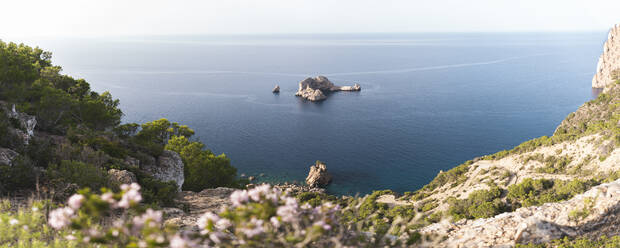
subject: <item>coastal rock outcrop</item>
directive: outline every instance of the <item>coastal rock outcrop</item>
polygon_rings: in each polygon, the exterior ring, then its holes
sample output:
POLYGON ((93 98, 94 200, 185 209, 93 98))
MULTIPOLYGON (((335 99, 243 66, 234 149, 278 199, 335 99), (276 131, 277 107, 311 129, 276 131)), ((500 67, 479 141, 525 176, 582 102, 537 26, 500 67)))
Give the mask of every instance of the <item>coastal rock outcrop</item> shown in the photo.
POLYGON ((619 79, 620 79, 620 25, 615 25, 609 32, 608 36, 608 40, 604 44, 603 49, 603 53, 600 57, 597 66, 596 73, 592 80, 592 88, 603 88, 619 79))
POLYGON ((13 161, 19 154, 16 152, 10 149, 4 148, 0 148, 0 165, 7 165, 11 166, 13 161))
POLYGON ((184 165, 181 158, 179 154, 173 151, 166 150, 157 158, 156 163, 148 163, 142 164, 142 169, 150 174, 157 179, 165 182, 170 181, 175 181, 178 186, 178 190, 180 190, 184 182, 184 165))
POLYGON ((135 174, 129 171, 125 170, 110 169, 108 172, 109 175, 111 180, 119 185, 124 184, 130 184, 138 181, 136 177, 135 174))
POLYGON ((311 101, 319 101, 327 99, 325 93, 329 92, 340 91, 361 91, 361 86, 357 83, 352 86, 338 86, 334 85, 331 81, 324 76, 319 76, 315 77, 310 77, 303 80, 299 83, 299 88, 295 95, 311 101))
POLYGON ((272 91, 274 93, 279 93, 280 91, 280 86, 278 85, 276 85, 272 91))
POLYGON ((306 184, 310 186, 311 187, 324 187, 330 183, 332 179, 332 177, 328 172, 325 164, 319 161, 318 160, 315 164, 310 167, 310 170, 308 175, 306 179, 306 184))
POLYGON ((454 247, 512 247, 518 243, 525 244, 532 243, 539 244, 544 243, 567 236, 572 237, 578 237, 585 236, 598 237, 602 235, 613 236, 620 234, 620 229, 613 228, 620 220, 620 179, 610 183, 602 184, 591 189, 566 201, 518 209, 514 212, 501 214, 491 218, 462 221, 455 223, 446 221, 430 225, 421 229, 421 233, 442 238, 427 246, 454 247))

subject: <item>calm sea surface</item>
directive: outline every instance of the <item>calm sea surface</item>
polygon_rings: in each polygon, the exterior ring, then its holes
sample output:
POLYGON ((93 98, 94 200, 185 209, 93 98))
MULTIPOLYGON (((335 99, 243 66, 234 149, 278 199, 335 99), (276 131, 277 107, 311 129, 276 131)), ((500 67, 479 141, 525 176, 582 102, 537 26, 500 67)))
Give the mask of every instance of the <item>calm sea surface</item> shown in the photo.
POLYGON ((427 183, 441 170, 447 170, 471 158, 510 148, 528 139, 551 134, 564 117, 591 98, 591 80, 607 32, 591 33, 445 34, 316 35, 236 36, 130 37, 95 39, 39 39, 19 40, 53 51, 55 63, 63 66, 65 73, 87 79, 97 91, 107 90, 120 99, 126 122, 144 122, 164 117, 190 126, 196 130, 196 137, 216 153, 225 153, 242 174, 253 175, 265 174, 261 181, 303 181, 311 164, 316 160, 324 161, 335 178, 328 191, 338 194, 366 193, 379 189, 391 189, 402 192, 415 190, 427 183), (326 101, 318 103, 306 102, 293 96, 301 79, 316 75, 325 75, 338 85, 362 84, 362 92, 343 92, 331 94, 326 101), (270 92, 276 83, 283 89, 278 96, 270 92))

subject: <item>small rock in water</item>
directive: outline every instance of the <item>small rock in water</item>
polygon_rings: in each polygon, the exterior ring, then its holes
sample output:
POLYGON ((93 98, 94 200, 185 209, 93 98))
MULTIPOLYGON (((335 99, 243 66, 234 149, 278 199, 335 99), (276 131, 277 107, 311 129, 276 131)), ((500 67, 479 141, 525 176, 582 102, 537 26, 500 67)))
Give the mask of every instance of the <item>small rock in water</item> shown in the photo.
POLYGON ((310 186, 311 187, 324 187, 330 183, 332 178, 332 177, 327 171, 326 165, 323 163, 319 161, 317 161, 314 165, 310 167, 310 171, 306 179, 306 184, 310 186))

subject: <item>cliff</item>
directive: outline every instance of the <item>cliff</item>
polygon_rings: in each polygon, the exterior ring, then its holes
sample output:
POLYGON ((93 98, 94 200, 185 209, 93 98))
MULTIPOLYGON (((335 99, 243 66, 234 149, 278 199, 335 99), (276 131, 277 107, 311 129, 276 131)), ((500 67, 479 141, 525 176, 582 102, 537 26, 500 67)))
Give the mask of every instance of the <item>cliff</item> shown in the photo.
POLYGON ((603 48, 603 52, 599 59, 596 70, 596 74, 594 76, 592 80, 592 88, 604 88, 619 79, 620 75, 620 26, 616 25, 610 30, 608 36, 608 40, 604 44, 603 48))
POLYGON ((513 149, 474 159, 445 172, 440 172, 432 182, 414 193, 399 197, 395 195, 382 195, 376 202, 401 207, 412 206, 422 212, 419 231, 431 241, 422 246, 437 247, 511 247, 517 244, 544 243, 566 237, 571 239, 584 238, 595 240, 603 236, 615 236, 620 234, 615 228, 610 228, 620 223, 618 212, 620 208, 620 157, 620 109, 620 85, 616 74, 620 64, 620 27, 616 26, 611 30, 593 80, 593 87, 605 89, 597 98, 584 104, 566 117, 550 137, 545 136, 525 142, 513 149))

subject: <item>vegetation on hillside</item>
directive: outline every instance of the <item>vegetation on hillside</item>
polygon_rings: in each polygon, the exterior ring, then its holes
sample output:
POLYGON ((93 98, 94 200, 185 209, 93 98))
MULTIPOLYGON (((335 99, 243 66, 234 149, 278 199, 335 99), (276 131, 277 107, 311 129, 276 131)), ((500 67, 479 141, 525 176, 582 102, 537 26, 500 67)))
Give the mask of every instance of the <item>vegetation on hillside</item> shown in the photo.
POLYGON ((0 194, 13 194, 21 190, 34 190, 39 184, 38 190, 60 199, 84 187, 98 190, 103 187, 119 187, 111 182, 107 172, 111 168, 131 171, 136 175, 139 183, 143 185, 145 198, 148 202, 165 205, 171 203, 177 189, 174 183, 159 181, 140 169, 141 165, 154 162, 165 148, 180 153, 185 165, 185 180, 184 189, 200 191, 205 188, 224 186, 234 187, 240 184, 236 177, 236 170, 225 155, 216 155, 206 149, 203 143, 188 140, 195 133, 189 127, 163 119, 142 124, 130 123, 121 124, 122 111, 119 107, 119 101, 108 92, 99 93, 92 91, 87 81, 61 74, 62 68, 51 63, 51 53, 21 44, 0 42, 0 135, 0 148, 8 148, 20 154, 12 166, 0 164, 0 194), (27 146, 22 139, 14 130, 25 131, 17 119, 8 118, 8 113, 14 104, 16 110, 36 117, 36 134, 27 146), (137 159, 139 164, 130 163, 128 158, 137 159))

